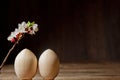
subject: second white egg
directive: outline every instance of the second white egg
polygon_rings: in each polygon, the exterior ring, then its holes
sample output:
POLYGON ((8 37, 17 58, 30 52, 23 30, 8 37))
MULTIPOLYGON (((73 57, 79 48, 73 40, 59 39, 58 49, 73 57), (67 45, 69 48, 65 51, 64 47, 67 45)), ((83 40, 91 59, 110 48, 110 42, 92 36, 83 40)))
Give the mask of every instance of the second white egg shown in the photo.
POLYGON ((59 64, 59 59, 55 52, 53 50, 49 49, 48 49, 44 51, 41 55, 39 59, 39 69, 40 75, 46 80, 50 80, 48 79, 52 80, 58 75, 59 71, 59 66, 60 62, 59 64))

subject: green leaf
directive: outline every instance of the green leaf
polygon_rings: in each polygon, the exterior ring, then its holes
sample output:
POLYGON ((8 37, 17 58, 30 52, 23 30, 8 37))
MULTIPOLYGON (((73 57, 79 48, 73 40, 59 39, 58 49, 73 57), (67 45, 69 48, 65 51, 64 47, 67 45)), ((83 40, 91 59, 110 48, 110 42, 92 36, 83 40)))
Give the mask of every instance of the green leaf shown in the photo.
POLYGON ((33 20, 32 24, 29 20, 27 23, 28 27, 32 27, 35 23, 33 20))
POLYGON ((34 21, 30 24, 32 26, 36 23, 34 21))
POLYGON ((30 27, 30 23, 31 24, 29 20, 27 23, 28 27, 30 27))

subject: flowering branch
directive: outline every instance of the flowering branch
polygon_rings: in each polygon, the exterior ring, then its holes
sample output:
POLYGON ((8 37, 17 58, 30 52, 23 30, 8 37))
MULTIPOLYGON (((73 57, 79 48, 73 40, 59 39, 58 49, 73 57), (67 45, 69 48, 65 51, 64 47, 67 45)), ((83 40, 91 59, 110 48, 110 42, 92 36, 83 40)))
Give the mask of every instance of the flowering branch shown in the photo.
POLYGON ((13 46, 11 48, 4 59, 0 67, 0 71, 1 70, 7 59, 10 54, 15 47, 18 43, 20 40, 21 39, 17 40, 13 46))
POLYGON ((31 35, 36 34, 34 33, 38 31, 38 25, 34 23, 36 22, 32 22, 32 23, 28 21, 27 23, 25 22, 20 23, 22 24, 18 24, 18 29, 14 29, 16 30, 13 32, 12 31, 9 37, 8 35, 8 39, 7 37, 8 41, 9 41, 13 43, 14 43, 14 44, 8 52, 1 65, 0 66, 0 70, 1 70, 5 63, 8 57, 12 51, 12 49, 13 51, 15 47, 23 37, 25 33, 26 35, 26 33, 31 35))

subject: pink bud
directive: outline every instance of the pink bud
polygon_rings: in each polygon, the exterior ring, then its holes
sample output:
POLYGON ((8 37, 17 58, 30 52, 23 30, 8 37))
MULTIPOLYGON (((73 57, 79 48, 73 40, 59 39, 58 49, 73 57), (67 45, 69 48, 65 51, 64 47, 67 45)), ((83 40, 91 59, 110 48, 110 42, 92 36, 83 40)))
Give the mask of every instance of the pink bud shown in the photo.
POLYGON ((16 35, 16 39, 19 39, 22 34, 23 33, 19 33, 16 35))
POLYGON ((13 43, 16 41, 15 38, 12 38, 11 41, 13 43))

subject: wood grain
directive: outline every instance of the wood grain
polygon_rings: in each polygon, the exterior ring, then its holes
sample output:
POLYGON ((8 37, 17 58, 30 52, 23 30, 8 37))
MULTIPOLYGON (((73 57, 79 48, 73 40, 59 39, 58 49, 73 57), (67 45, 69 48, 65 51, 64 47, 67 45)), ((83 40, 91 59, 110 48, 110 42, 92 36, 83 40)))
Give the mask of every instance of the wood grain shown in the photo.
MULTIPOLYGON (((55 80, 119 80, 120 78, 120 63, 83 63, 85 64, 81 63, 83 64, 61 64, 60 67, 60 71, 58 75, 55 80)), ((0 80, 19 80, 14 71, 14 66, 12 65, 5 65, 1 71, 0 76, 0 80)), ((40 77, 39 73, 38 71, 33 79, 34 80, 42 80, 41 75, 40 77)))

